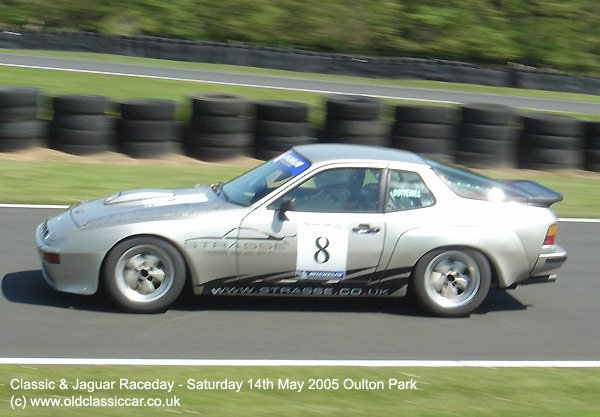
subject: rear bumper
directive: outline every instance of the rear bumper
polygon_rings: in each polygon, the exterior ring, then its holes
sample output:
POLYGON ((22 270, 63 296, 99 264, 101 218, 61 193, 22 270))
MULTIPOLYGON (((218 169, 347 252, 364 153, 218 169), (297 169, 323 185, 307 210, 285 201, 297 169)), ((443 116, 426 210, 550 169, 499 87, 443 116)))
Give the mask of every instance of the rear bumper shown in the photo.
POLYGON ((547 272, 560 268, 564 263, 567 259, 567 252, 561 247, 557 245, 551 246, 553 247, 544 248, 539 256, 537 261, 533 269, 530 274, 531 277, 536 276, 543 275, 547 272))

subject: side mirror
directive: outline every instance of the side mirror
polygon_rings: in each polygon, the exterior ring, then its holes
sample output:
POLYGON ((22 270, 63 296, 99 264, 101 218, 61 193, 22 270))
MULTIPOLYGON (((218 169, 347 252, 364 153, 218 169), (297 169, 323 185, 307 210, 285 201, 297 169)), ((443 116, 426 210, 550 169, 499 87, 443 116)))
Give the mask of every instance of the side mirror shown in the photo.
POLYGON ((282 199, 278 209, 278 216, 279 220, 283 221, 288 220, 287 216, 285 214, 286 211, 294 211, 296 208, 294 199, 287 197, 286 197, 282 199))

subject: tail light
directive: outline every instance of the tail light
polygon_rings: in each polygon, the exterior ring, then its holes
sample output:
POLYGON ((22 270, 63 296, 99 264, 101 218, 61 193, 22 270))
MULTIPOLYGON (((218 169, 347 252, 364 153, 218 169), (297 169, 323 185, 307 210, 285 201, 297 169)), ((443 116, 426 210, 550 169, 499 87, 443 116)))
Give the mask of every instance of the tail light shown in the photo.
POLYGON ((544 240, 544 245, 553 245, 555 242, 557 228, 557 224, 554 224, 549 227, 544 240))

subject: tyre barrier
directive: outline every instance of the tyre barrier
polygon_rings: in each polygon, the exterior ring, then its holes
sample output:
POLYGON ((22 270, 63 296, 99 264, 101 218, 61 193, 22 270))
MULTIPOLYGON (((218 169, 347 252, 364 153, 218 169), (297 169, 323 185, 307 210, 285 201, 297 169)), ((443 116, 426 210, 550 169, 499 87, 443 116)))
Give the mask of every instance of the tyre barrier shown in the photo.
POLYGON ((307 121, 308 111, 308 104, 288 101, 267 100, 258 103, 256 107, 256 123, 254 145, 255 157, 264 160, 270 159, 286 151, 294 146, 306 144, 316 143, 317 140, 312 133, 309 125, 307 121))
POLYGON ((519 144, 519 166, 526 169, 543 170, 572 169, 581 167, 583 154, 583 124, 580 120, 567 116, 551 114, 530 114, 523 117, 523 128, 520 135, 519 144))
POLYGON ((38 109, 37 105, 39 92, 39 89, 31 87, 0 87, 0 152, 8 152, 22 150, 35 146, 42 137, 45 136, 45 122, 36 119, 38 109))
POLYGON ((514 124, 515 119, 514 110, 506 106, 483 104, 469 104, 461 107, 461 121, 457 138, 455 159, 457 163, 468 165, 472 167, 481 168, 505 166, 514 167, 517 159, 516 134, 517 130, 514 124))
POLYGON ((107 151, 111 142, 113 127, 112 119, 105 114, 108 104, 108 97, 93 95, 61 95, 53 97, 52 102, 54 114, 50 126, 49 145, 53 149, 72 154, 82 156, 107 151))
POLYGON ((585 136, 584 159, 584 167, 586 171, 600 172, 600 122, 595 121, 585 123, 585 136))
POLYGON ((375 146, 389 146, 388 129, 385 122, 378 120, 381 106, 380 100, 370 97, 342 95, 334 95, 326 98, 326 117, 325 126, 320 138, 322 143, 336 143, 357 144, 375 146))
POLYGON ((121 119, 117 121, 117 144, 119 151, 133 158, 157 158, 169 153, 171 141, 175 139, 175 131, 174 118, 176 105, 173 100, 151 99, 131 99, 120 104, 121 119))
POLYGON ((390 134, 391 147, 411 151, 423 155, 452 162, 454 157, 454 145, 456 133, 454 122, 455 115, 454 109, 448 107, 420 105, 397 105, 395 109, 395 121, 390 134))
POLYGON ((192 96, 192 115, 190 123, 184 135, 184 151, 187 156, 206 161, 216 161, 251 154, 253 139, 251 132, 251 118, 247 115, 252 113, 254 105, 247 99, 237 95, 214 93, 205 93, 192 96))

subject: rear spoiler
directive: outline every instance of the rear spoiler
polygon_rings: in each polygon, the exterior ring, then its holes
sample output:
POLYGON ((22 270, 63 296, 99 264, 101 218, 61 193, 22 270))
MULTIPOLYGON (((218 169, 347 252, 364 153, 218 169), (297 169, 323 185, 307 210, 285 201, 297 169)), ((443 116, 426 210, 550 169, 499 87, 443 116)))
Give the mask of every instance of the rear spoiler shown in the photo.
POLYGON ((528 180, 495 180, 499 183, 524 195, 523 197, 514 197, 510 199, 512 200, 525 203, 529 205, 544 207, 549 207, 553 204, 564 200, 562 195, 536 182, 528 180))

